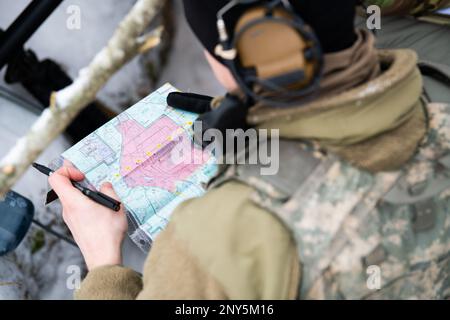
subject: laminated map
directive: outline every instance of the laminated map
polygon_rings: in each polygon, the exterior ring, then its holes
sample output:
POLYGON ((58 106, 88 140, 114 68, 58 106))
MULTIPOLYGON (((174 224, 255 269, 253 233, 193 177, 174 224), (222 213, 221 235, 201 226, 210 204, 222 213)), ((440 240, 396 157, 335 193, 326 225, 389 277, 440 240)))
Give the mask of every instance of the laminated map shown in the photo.
POLYGON ((143 251, 148 251, 154 238, 163 230, 176 206, 186 199, 201 196, 205 191, 204 186, 217 172, 216 162, 213 156, 194 144, 193 139, 192 125, 198 115, 169 107, 166 102, 167 94, 176 90, 171 84, 166 84, 95 131, 62 154, 62 158, 67 160, 84 173, 88 184, 97 189, 105 182, 110 182, 125 207, 129 223, 129 236, 143 251), (182 153, 181 159, 186 155, 187 161, 173 161, 172 152, 176 147, 191 151, 182 153))

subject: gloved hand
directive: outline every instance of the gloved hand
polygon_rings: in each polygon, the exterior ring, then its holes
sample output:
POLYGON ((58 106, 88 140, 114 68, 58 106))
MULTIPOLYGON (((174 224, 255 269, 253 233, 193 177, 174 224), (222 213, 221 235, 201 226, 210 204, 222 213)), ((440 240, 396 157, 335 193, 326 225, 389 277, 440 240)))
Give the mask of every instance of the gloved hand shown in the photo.
POLYGON ((248 105, 236 96, 231 94, 227 94, 223 97, 219 99, 214 99, 211 97, 197 94, 189 93, 174 92, 169 94, 167 100, 167 104, 172 107, 183 110, 201 114, 193 125, 195 127, 201 124, 201 136, 199 130, 194 130, 194 141, 205 148, 210 142, 203 141, 203 134, 209 129, 216 129, 220 131, 225 138, 227 129, 248 129, 246 119, 248 111, 248 105))

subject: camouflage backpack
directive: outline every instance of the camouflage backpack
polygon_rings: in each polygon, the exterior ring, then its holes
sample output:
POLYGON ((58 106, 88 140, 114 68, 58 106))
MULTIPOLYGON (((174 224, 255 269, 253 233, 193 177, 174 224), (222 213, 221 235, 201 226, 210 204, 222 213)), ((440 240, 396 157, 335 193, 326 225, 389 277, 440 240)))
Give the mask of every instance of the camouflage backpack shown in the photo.
POLYGON ((430 127, 426 138, 415 157, 402 170, 373 174, 359 169, 330 155, 322 154, 306 143, 284 140, 280 141, 280 169, 275 176, 260 176, 260 167, 253 165, 239 165, 230 167, 214 181, 214 186, 234 178, 251 186, 255 190, 251 200, 275 215, 290 229, 296 240, 302 273, 299 299, 377 299, 450 298, 450 106, 442 104, 430 104, 428 108, 430 120, 430 127))

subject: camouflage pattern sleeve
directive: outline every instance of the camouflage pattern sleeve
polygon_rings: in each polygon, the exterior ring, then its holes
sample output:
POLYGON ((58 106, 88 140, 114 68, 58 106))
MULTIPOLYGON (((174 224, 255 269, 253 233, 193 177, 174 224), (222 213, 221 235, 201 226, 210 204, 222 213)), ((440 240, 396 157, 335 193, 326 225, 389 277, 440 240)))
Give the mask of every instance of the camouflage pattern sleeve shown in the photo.
POLYGON ((421 15, 425 14, 430 13, 438 9, 450 6, 450 0, 426 0, 422 1, 412 0, 365 0, 364 3, 366 6, 373 5, 378 5, 382 10, 383 15, 421 15))

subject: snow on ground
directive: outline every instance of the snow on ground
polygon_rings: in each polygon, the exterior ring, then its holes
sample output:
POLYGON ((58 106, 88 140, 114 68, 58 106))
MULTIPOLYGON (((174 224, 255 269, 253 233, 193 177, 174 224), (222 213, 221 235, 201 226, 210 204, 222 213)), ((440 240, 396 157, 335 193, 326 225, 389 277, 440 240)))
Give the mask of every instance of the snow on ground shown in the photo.
MULTIPOLYGON (((133 4, 134 0, 103 0, 99 1, 77 0, 66 0, 34 35, 26 45, 37 53, 40 59, 49 57, 62 64, 71 76, 75 77, 79 69, 86 65, 110 37, 115 27, 133 4), (67 9, 71 5, 77 5, 81 10, 81 30, 70 30, 66 29, 67 9)), ((41 240, 42 234, 38 228, 33 228, 14 254, 5 258, 0 258, 0 274, 5 277, 9 274, 12 283, 23 283, 10 291, 9 296, 0 289, 0 297, 6 298, 23 297, 25 292, 29 294, 28 298, 45 299, 71 299, 73 291, 65 286, 69 276, 66 272, 69 265, 82 265, 81 255, 78 250, 46 234, 44 247, 31 254, 41 240), (10 260, 20 260, 22 264, 19 269, 10 260)), ((203 56, 201 48, 187 26, 183 16, 180 1, 175 0, 176 31, 173 49, 169 55, 168 65, 160 76, 159 84, 170 82, 181 90, 216 95, 223 92, 210 71, 203 56)), ((141 58, 136 58, 111 79, 99 95, 100 99, 118 111, 126 104, 131 105, 142 93, 142 89, 148 82, 142 66, 141 58)), ((54 228, 60 231, 65 231, 60 214, 60 208, 58 204, 46 207, 42 204, 47 186, 46 179, 30 168, 13 189, 32 200, 36 208, 36 216, 45 223, 52 223, 54 228)), ((18 137, 24 134, 37 115, 22 108, 8 109, 5 105, 0 105, 0 152, 0 157, 4 155, 18 137)), ((30 1, 24 0, 0 1, 0 28, 5 29, 30 1)), ((141 272, 145 255, 128 239, 124 244, 124 264, 141 272)), ((68 142, 61 136, 41 155, 38 161, 42 163, 48 163, 69 147, 68 142)), ((20 87, 16 85, 7 88, 30 100, 34 100, 20 87)), ((5 86, 1 72, 0 86, 5 86)))

